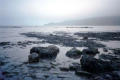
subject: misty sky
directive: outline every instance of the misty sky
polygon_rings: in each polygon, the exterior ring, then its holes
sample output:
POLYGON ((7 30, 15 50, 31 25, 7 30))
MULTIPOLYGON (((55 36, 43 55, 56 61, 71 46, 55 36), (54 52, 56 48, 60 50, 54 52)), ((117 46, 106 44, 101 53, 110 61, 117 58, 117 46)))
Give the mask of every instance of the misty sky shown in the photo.
POLYGON ((28 25, 30 26, 41 25, 52 22, 58 22, 68 20, 72 20, 88 18, 92 17, 109 16, 119 16, 120 14, 120 0, 0 0, 0 25, 28 25))

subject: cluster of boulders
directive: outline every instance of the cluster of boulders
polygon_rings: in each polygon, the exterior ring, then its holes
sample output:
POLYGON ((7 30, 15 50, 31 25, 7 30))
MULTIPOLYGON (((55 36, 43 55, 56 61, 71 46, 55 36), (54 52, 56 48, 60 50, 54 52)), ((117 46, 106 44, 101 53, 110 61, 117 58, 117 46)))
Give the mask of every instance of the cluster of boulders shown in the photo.
MULTIPOLYGON (((34 47, 30 50, 29 61, 30 62, 38 62, 41 57, 41 59, 45 58, 49 59, 50 58, 55 58, 57 55, 59 51, 59 48, 57 46, 51 45, 47 47, 34 47)), ((76 59, 81 57, 81 55, 87 55, 85 54, 90 55, 94 55, 98 53, 99 53, 98 49, 93 48, 91 49, 84 49, 81 53, 81 51, 74 47, 73 48, 68 51, 67 50, 66 56, 70 58, 76 59)))
MULTIPOLYGON (((82 75, 86 75, 90 76, 95 75, 97 76, 93 76, 93 79, 118 79, 120 78, 120 74, 118 73, 120 70, 120 58, 115 57, 117 56, 110 55, 100 54, 99 53, 99 52, 97 48, 90 48, 84 49, 81 51, 74 47, 73 48, 68 51, 67 50, 66 56, 70 58, 77 59, 75 58, 80 58, 80 64, 76 64, 76 63, 72 65, 71 65, 68 67, 61 67, 60 70, 63 71, 75 71, 75 74, 80 76, 82 75), (99 54, 99 59, 98 57, 98 59, 94 57, 97 54, 99 54)), ((30 63, 35 62, 39 62, 39 59, 47 58, 47 59, 51 58, 55 58, 57 55, 59 51, 59 48, 57 46, 51 45, 47 47, 34 47, 30 50, 29 61, 30 63)))
POLYGON ((73 48, 68 51, 67 50, 66 56, 72 58, 79 58, 83 55, 95 55, 99 53, 98 49, 94 48, 91 48, 83 49, 83 51, 81 51, 77 49, 75 47, 73 48))

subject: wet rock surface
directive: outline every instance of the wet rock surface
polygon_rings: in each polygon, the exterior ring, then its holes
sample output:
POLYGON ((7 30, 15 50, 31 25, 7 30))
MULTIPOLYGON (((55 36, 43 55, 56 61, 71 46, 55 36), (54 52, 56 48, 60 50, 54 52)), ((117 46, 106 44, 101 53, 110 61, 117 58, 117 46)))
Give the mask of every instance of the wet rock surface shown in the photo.
POLYGON ((4 76, 2 71, 0 69, 0 80, 4 80, 5 78, 5 76, 4 76))
POLYGON ((69 68, 67 67, 60 67, 60 70, 63 71, 69 71, 69 68))
MULTIPOLYGON (((0 69, 2 73, 1 73, 3 77, 8 80, 24 80, 74 80, 81 80, 85 79, 98 80, 119 80, 120 78, 120 50, 119 48, 111 49, 113 48, 108 48, 103 44, 99 42, 97 42, 98 40, 105 41, 113 40, 119 41, 119 33, 115 33, 111 32, 112 33, 107 32, 103 33, 87 33, 79 34, 81 33, 76 33, 73 35, 63 32, 58 32, 50 34, 45 34, 38 32, 30 32, 28 33, 22 33, 22 37, 24 35, 28 37, 37 38, 40 40, 38 41, 33 41, 29 40, 13 42, 0 42, 0 50, 2 51, 0 55, 3 59, 0 58, 0 69), (43 46, 41 45, 44 44, 47 43, 51 44, 52 46, 49 45, 43 46), (51 57, 54 57, 53 60, 46 60, 51 57), (9 56, 9 58, 7 57, 3 57, 1 55, 5 56, 9 56), (76 47, 76 49, 70 49, 74 47, 76 47), (68 56, 67 52, 70 52, 68 56), (75 56, 77 58, 79 59, 75 59, 75 56), (29 62, 27 61, 29 58, 29 62), (57 45, 55 46, 53 46, 53 45, 57 45), (59 53, 59 54, 56 53, 60 52, 59 53), (112 34, 112 39, 111 37, 112 34), (74 59, 70 59, 73 58, 74 58, 74 59)), ((0 74, 0 78, 1 80, 1 76, 0 74)))
POLYGON ((39 55, 36 53, 32 53, 28 56, 29 62, 29 63, 38 62, 39 62, 39 55))
POLYGON ((94 74, 88 72, 79 70, 79 71, 78 70, 74 72, 76 73, 75 74, 79 76, 85 76, 90 77, 94 74))
POLYGON ((79 39, 77 38, 73 38, 75 37, 67 34, 62 35, 64 34, 60 35, 56 34, 43 34, 40 32, 29 32, 27 33, 22 33, 20 34, 24 35, 28 37, 32 37, 40 39, 44 40, 42 41, 44 42, 53 44, 57 44, 65 46, 77 47, 81 47, 86 46, 87 47, 91 46, 100 47, 104 47, 106 46, 100 43, 98 43, 92 40, 82 41, 84 40, 77 41, 75 41, 79 39))
POLYGON ((96 38, 102 40, 120 40, 120 32, 106 32, 94 33, 90 32, 86 33, 78 33, 80 32, 74 34, 82 37, 85 36, 96 38))
POLYGON ((97 48, 87 48, 89 49, 84 49, 82 52, 82 54, 87 55, 95 55, 99 53, 99 52, 97 48))
POLYGON ((81 63, 81 68, 85 71, 92 73, 93 73, 93 76, 91 77, 92 79, 103 80, 111 80, 120 79, 119 72, 120 74, 120 68, 119 70, 120 66, 120 62, 119 58, 118 58, 114 56, 106 55, 101 54, 103 55, 100 55, 100 59, 96 59, 96 58, 85 55, 83 55, 80 61, 81 63), (105 60, 100 60, 103 58, 105 60), (108 61, 103 61, 106 60, 107 60, 108 58, 108 61))
POLYGON ((112 61, 119 61, 121 59, 117 56, 111 55, 102 54, 98 57, 101 59, 112 61))
MULTIPOLYGON (((8 63, 6 59, 7 59, 9 58, 3 55, 0 55, 0 66, 1 67, 7 64, 8 63)), ((0 80, 5 80, 6 79, 5 74, 4 70, 3 72, 1 68, 0 67, 0 76, 0 80)))
POLYGON ((94 75, 93 78, 90 79, 99 80, 120 80, 120 72, 118 71, 111 71, 113 72, 108 72, 97 75, 94 75))
POLYGON ((85 70, 89 72, 96 73, 107 72, 116 70, 120 70, 118 68, 120 67, 120 63, 119 62, 111 61, 105 61, 91 57, 85 55, 83 56, 82 57, 80 61, 81 63, 81 67, 85 70))
POLYGON ((51 45, 47 47, 34 47, 30 50, 30 54, 35 53, 36 53, 39 55, 36 57, 41 58, 49 58, 47 59, 51 58, 55 58, 59 52, 59 48, 57 46, 51 45))
POLYGON ((73 63, 69 65, 70 72, 71 71, 76 71, 81 69, 81 65, 78 63, 73 63))
POLYGON ((0 42, 0 46, 9 45, 11 43, 9 42, 0 42))
POLYGON ((4 49, 7 48, 19 47, 23 49, 24 48, 27 46, 34 44, 40 44, 44 42, 40 41, 32 41, 27 40, 23 41, 13 42, 0 42, 0 47, 3 47, 4 49))
POLYGON ((108 52, 108 49, 107 48, 103 48, 104 53, 105 52, 108 52))
POLYGON ((72 58, 77 59, 75 58, 80 58, 82 53, 81 52, 81 51, 74 47, 75 48, 73 48, 68 51, 67 50, 66 56, 72 58))
POLYGON ((120 49, 116 48, 118 49, 113 49, 113 53, 117 55, 120 55, 120 49))

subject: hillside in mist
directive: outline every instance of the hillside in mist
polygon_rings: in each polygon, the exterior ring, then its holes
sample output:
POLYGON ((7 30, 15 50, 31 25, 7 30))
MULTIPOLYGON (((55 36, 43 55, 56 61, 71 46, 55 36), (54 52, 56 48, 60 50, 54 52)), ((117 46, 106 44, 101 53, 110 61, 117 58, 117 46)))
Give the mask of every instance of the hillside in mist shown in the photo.
POLYGON ((64 26, 65 25, 72 26, 75 25, 73 26, 78 25, 76 26, 81 25, 92 25, 105 26, 114 26, 112 25, 116 26, 114 25, 120 25, 120 16, 112 16, 108 17, 98 17, 85 19, 77 20, 73 20, 67 21, 56 23, 49 23, 44 25, 47 26, 64 26))

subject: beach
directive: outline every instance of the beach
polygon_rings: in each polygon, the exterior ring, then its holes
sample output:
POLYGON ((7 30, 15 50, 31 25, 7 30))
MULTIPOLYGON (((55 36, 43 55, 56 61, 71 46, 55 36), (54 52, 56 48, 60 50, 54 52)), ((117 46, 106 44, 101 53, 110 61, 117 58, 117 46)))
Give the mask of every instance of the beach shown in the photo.
MULTIPOLYGON (((120 27, 118 26, 74 26, 70 27, 66 26, 61 26, 63 27, 5 27, 0 27, 0 63, 1 61, 0 68, 0 72, 1 70, 3 77, 4 75, 3 79, 10 80, 61 80, 82 80, 103 79, 120 79, 120 27), (81 56, 83 55, 83 51, 84 49, 88 49, 90 48, 98 50, 98 53, 92 54, 94 58, 98 59, 106 63, 111 61, 112 64, 117 67, 114 71, 114 67, 112 65, 113 70, 109 71, 100 72, 96 71, 99 73, 90 72, 90 70, 83 70, 81 63, 80 64, 81 56), (30 50, 34 47, 47 47, 51 45, 53 45, 59 48, 59 51, 57 55, 54 59, 41 59, 40 57, 39 62, 37 62, 29 63, 28 58, 29 60, 28 56, 30 55, 30 50), (71 50, 71 49, 75 48, 82 52, 82 55, 78 56, 76 56, 77 57, 76 59, 74 55, 70 56, 66 53, 71 50), (78 66, 79 70, 78 72, 77 68, 72 70, 72 65, 74 68, 78 66)), ((87 58, 93 57, 89 55, 89 57, 87 58)))

